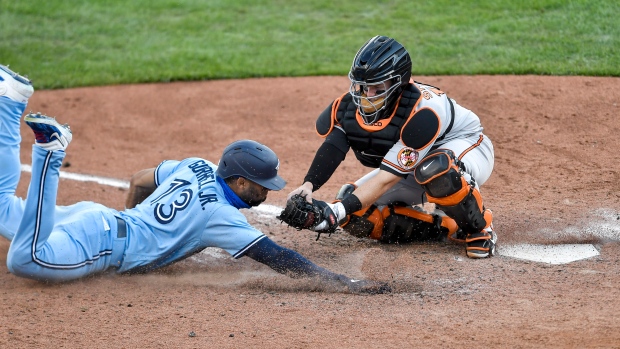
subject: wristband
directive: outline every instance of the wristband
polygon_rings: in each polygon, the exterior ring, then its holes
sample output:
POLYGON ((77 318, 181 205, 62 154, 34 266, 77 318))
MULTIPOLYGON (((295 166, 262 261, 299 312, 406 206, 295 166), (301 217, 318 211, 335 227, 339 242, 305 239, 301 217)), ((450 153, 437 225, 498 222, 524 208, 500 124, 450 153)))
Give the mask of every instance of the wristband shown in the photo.
POLYGON ((346 214, 349 215, 362 209, 363 207, 361 202, 357 196, 353 194, 348 194, 341 202, 341 203, 345 209, 346 214))

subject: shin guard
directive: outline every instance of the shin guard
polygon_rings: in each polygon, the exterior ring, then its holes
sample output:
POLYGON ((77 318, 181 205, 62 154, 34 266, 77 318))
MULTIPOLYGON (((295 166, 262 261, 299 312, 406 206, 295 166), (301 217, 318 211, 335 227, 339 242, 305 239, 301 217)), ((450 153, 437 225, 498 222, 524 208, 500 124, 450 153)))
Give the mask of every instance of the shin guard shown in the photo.
POLYGON ((368 209, 355 212, 340 226, 346 231, 352 235, 359 237, 368 237, 386 243, 407 243, 417 241, 437 241, 453 234, 459 228, 454 220, 449 217, 444 217, 437 215, 432 215, 407 206, 391 205, 386 206, 381 209, 372 204, 368 209))
POLYGON ((438 208, 454 219, 463 232, 467 234, 477 233, 489 226, 492 222, 491 210, 485 210, 479 190, 475 186, 475 182, 468 183, 462 174, 462 164, 455 156, 451 150, 439 149, 431 153, 417 166, 414 174, 417 182, 424 188, 429 202, 435 203, 438 208))

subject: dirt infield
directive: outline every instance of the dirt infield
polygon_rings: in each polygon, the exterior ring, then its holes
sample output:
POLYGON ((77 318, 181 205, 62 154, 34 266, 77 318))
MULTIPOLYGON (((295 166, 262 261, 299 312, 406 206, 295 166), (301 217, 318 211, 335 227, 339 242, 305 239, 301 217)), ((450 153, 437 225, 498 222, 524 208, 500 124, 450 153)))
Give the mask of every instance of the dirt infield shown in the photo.
MULTIPOLYGON (((277 243, 294 249, 323 266, 353 276, 389 281, 395 292, 387 295, 365 296, 342 293, 305 280, 288 279, 247 258, 235 260, 217 250, 210 250, 153 274, 132 276, 100 275, 65 284, 44 284, 12 276, 5 267, 9 241, 0 239, 0 348, 405 348, 409 347, 456 348, 464 347, 513 348, 620 348, 620 192, 619 153, 620 78, 513 76, 456 76, 452 77, 415 77, 420 81, 440 87, 462 105, 477 112, 496 149, 496 167, 490 180, 481 188, 488 207, 494 210, 500 256, 486 260, 467 260, 462 244, 442 243, 389 246, 339 233, 316 241, 314 233, 291 230, 259 212, 245 211, 251 221, 277 243), (601 255, 567 264, 539 263, 501 256, 502 247, 523 243, 540 244, 592 243, 601 255)), ((289 183, 283 191, 271 193, 266 204, 282 207, 287 193, 299 185, 321 140, 314 132, 315 117, 349 86, 346 77, 310 77, 114 86, 35 92, 27 109, 55 116, 71 125, 74 135, 63 171, 127 180, 137 170, 155 166, 162 160, 198 156, 217 161, 223 148, 234 139, 251 138, 269 145, 281 157, 281 174, 289 183)), ((127 190, 89 182, 61 180, 58 204, 91 199, 121 210, 127 190)), ((350 155, 328 183, 314 197, 330 201, 342 183, 353 180, 368 172, 350 155)), ((30 164, 31 131, 22 127, 22 164, 30 164)), ((24 196, 30 176, 24 171, 18 194, 24 196)))

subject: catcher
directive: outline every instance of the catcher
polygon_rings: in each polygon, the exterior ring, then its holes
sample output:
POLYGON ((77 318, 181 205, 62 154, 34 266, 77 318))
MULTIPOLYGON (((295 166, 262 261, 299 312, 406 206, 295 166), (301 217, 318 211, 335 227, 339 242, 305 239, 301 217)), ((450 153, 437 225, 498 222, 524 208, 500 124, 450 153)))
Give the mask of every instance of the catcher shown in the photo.
POLYGON ((316 132, 325 139, 317 152, 301 186, 289 193, 287 206, 279 218, 296 228, 332 233, 339 226, 352 235, 371 238, 386 243, 402 243, 449 238, 466 243, 466 255, 471 258, 484 258, 494 255, 497 236, 493 229, 491 211, 485 207, 479 188, 490 177, 494 164, 494 151, 491 141, 484 133, 478 115, 458 104, 437 87, 414 81, 411 77, 412 62, 407 50, 394 39, 378 35, 365 43, 355 55, 349 75, 350 89, 330 104, 319 116, 316 122, 316 132), (325 184, 351 149, 360 163, 374 170, 358 180, 344 185, 337 195, 335 203, 326 203, 312 199, 312 193, 325 184), (425 203, 435 203, 435 210, 430 213, 418 208, 425 203))

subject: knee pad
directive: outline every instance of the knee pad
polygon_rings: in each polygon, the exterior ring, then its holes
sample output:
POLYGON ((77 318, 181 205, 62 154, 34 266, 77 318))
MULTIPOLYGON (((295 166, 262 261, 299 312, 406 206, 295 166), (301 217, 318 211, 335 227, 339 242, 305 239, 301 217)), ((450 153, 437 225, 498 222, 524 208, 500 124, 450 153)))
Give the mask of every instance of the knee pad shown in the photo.
POLYGON ((478 232, 490 225, 492 221, 491 211, 485 209, 479 190, 475 186, 475 182, 468 183, 462 174, 463 165, 455 156, 453 151, 446 149, 437 149, 424 158, 417 166, 414 172, 415 179, 425 190, 428 201, 436 204, 438 208, 454 219, 460 228, 467 234, 478 232))
POLYGON ((383 243, 407 243, 415 241, 437 241, 456 232, 458 227, 455 221, 449 217, 442 217, 438 215, 432 215, 407 206, 391 205, 386 206, 381 209, 372 204, 369 208, 354 213, 340 226, 350 234, 359 237, 368 237, 372 239, 378 240, 383 243))
POLYGON ((347 196, 354 192, 357 187, 355 183, 350 183, 350 182, 343 185, 335 197, 336 201, 341 201, 347 196))

